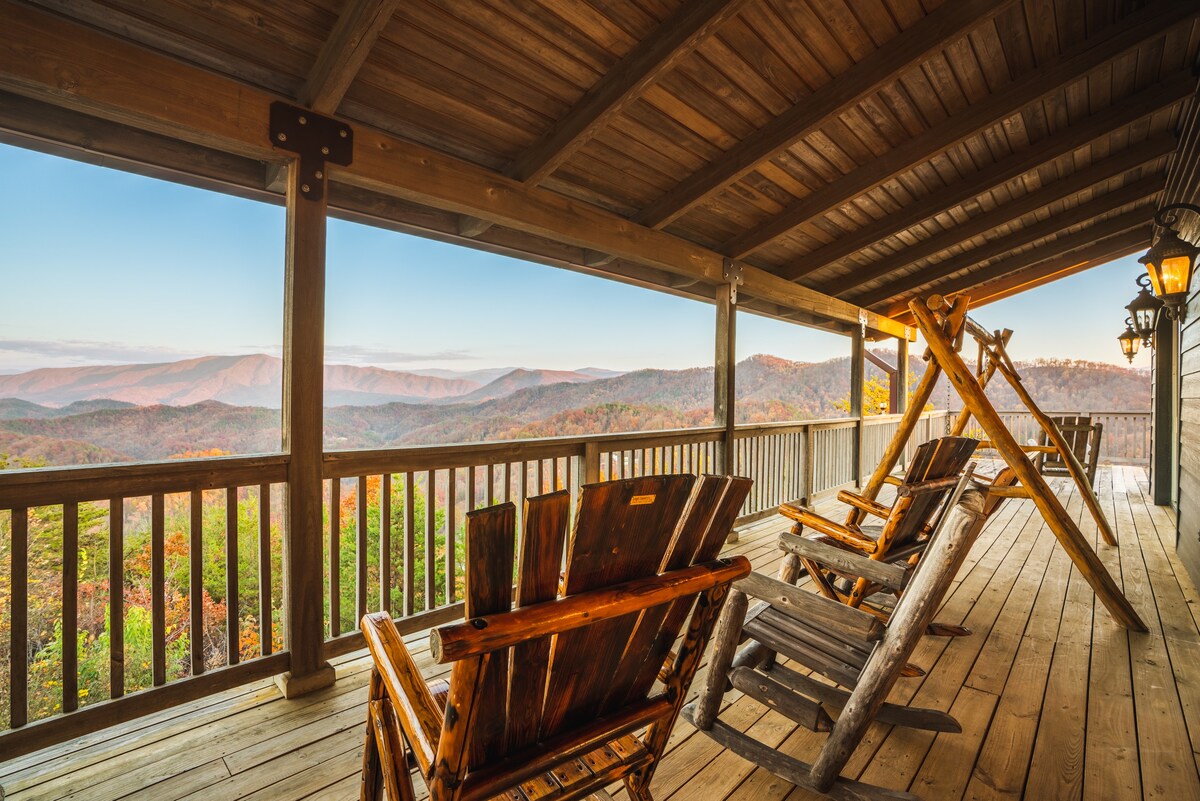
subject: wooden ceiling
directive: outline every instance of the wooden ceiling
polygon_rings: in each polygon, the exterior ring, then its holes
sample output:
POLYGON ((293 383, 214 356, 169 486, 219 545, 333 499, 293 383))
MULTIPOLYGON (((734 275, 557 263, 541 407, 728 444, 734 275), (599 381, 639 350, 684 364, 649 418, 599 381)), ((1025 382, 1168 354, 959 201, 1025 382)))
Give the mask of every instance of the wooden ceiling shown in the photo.
POLYGON ((0 44, 0 130, 12 141, 257 196, 278 192, 277 161, 217 137, 212 117, 242 113, 234 106, 164 110, 162 98, 124 102, 121 94, 147 93, 178 62, 180 104, 203 105, 231 84, 301 103, 354 125, 360 165, 367 130, 387 138, 389 154, 427 168, 375 181, 364 163, 352 180, 331 173, 332 213, 596 272, 710 300, 732 264, 743 267, 742 305, 750 310, 844 330, 862 318, 875 333, 896 334, 897 328, 877 315, 904 317, 907 299, 928 292, 967 292, 983 303, 1144 248, 1196 87, 1200 3, 1195 0, 666 0, 267 0, 0 0, 0 21, 10 32, 0 44), (475 182, 462 190, 398 185, 407 181, 475 182), (188 100, 185 81, 202 100, 188 100))

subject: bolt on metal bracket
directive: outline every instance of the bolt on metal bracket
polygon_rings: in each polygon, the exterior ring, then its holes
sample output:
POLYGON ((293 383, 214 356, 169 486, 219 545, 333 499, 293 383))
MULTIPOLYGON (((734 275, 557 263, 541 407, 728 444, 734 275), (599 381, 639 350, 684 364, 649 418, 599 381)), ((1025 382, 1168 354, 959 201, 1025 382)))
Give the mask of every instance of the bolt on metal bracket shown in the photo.
POLYGON ((353 130, 349 125, 332 118, 316 114, 310 110, 280 102, 273 102, 270 107, 269 127, 271 146, 297 155, 300 172, 300 191, 303 198, 316 201, 323 197, 326 180, 325 166, 328 161, 341 166, 349 166, 353 158, 353 130))

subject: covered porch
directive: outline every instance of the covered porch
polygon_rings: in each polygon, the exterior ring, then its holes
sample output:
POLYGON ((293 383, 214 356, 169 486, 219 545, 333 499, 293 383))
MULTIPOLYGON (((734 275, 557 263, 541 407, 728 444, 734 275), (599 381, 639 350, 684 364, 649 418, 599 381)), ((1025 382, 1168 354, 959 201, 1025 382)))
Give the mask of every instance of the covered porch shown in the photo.
MULTIPOLYGON (((350 798, 356 793, 366 664, 356 623, 367 611, 389 611, 413 643, 432 627, 462 617, 460 525, 467 510, 597 481, 663 472, 735 472, 755 479, 732 548, 772 572, 780 502, 826 503, 840 488, 861 485, 883 455, 906 407, 910 343, 918 341, 909 302, 968 295, 974 308, 1144 250, 1155 239, 1154 209, 1200 198, 1200 104, 1195 93, 1200 7, 1186 2, 779 0, 611 3, 398 2, 389 0, 132 4, 105 1, 0 0, 0 141, 285 206, 282 450, 274 454, 0 472, 0 514, 7 553, 8 729, 0 733, 0 782, 5 798, 350 798), (535 261, 712 304, 712 425, 691 429, 369 450, 332 450, 323 440, 327 218, 337 217, 535 261), (850 345, 849 414, 841 419, 738 425, 737 318, 744 312, 845 335, 850 345), (80 696, 77 630, 81 522, 105 529, 109 587, 125 585, 125 526, 136 515, 148 531, 150 686, 126 676, 125 608, 112 604, 104 699, 80 696), (30 715, 29 549, 31 527, 50 514, 62 535, 61 704, 51 715, 30 715), (226 664, 209 666, 194 637, 186 654, 169 653, 168 605, 199 629, 200 538, 209 504, 225 520, 226 664), (869 343, 896 347, 889 415, 867 415, 864 388, 869 343), (193 592, 167 599, 167 547, 179 535, 193 592), (254 508, 255 539, 239 538, 239 509, 254 508), (243 657, 245 621, 253 621, 258 646, 243 657)), ((1200 301, 1191 295, 1191 314, 1157 324, 1152 417, 1120 416, 1131 464, 1102 467, 1098 493, 1120 545, 1102 546, 1075 490, 1055 485, 1106 567, 1151 631, 1129 634, 1106 614, 1030 503, 1013 501, 984 531, 943 610, 976 632, 953 642, 927 637, 917 654, 929 672, 896 690, 960 717, 964 734, 934 737, 876 730, 851 764, 865 780, 931 797, 1191 797, 1200 794, 1197 759, 1200 669, 1193 576, 1200 574, 1196 463, 1200 301)), ((657 798, 786 797, 791 789, 679 724, 653 786, 657 798)), ((810 743, 774 712, 729 695, 730 714, 787 751, 810 743)), ((906 448, 950 430, 946 411, 924 412, 906 448)), ((1179 221, 1186 240, 1200 235, 1200 214, 1179 221)))
MULTIPOLYGON (((938 619, 969 626, 972 637, 925 638, 913 659, 928 675, 903 679, 891 697, 950 712, 963 723, 963 734, 917 732, 875 724, 846 775, 931 798, 1191 798, 1199 794, 1200 696, 1197 689, 1200 642, 1196 613, 1200 596, 1174 551, 1174 514, 1153 504, 1142 467, 1103 467, 1098 479, 1100 498, 1120 537, 1120 548, 1100 551, 1149 628, 1149 635, 1131 634, 1112 621, 1029 502, 1011 504, 989 523, 964 565, 938 619)), ((248 799, 349 801, 358 798, 363 740, 362 712, 371 662, 360 651, 332 660, 339 678, 334 687, 287 701, 269 679, 258 681, 11 761, 0 768, 0 787, 10 801, 131 799, 248 799)), ((656 799, 804 799, 816 797, 731 754, 681 721, 655 779, 656 799)), ((823 738, 733 690, 726 695, 724 718, 784 752, 808 758, 823 738)), ((775 543, 783 519, 771 518, 744 526, 727 552, 747 554, 758 571, 775 573, 781 554, 775 543)), ((1055 486, 1094 544, 1098 535, 1070 482, 1058 478, 1055 486)), ((447 673, 428 656, 425 630, 407 636, 429 679, 447 673)))

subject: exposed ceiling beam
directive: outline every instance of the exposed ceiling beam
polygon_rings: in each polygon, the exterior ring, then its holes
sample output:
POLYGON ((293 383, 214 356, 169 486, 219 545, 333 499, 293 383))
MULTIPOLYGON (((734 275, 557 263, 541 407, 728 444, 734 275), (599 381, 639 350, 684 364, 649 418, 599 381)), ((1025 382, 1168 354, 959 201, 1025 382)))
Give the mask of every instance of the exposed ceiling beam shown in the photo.
POLYGON ((1200 10, 1186 3, 1158 2, 1121 20, 1046 63, 1028 76, 964 110, 960 113, 789 205, 786 209, 764 223, 729 240, 719 250, 734 258, 743 258, 798 227, 818 219, 890 180, 940 155, 958 143, 1003 122, 1028 106, 1147 41, 1162 38, 1171 27, 1186 18, 1194 18, 1200 10))
POLYGON ((692 0, 684 3, 647 38, 640 42, 600 78, 598 82, 563 116, 518 157, 506 171, 508 176, 524 182, 540 183, 647 89, 673 68, 745 5, 746 0, 692 0))
POLYGON ((300 103, 324 114, 333 114, 368 56, 378 37, 392 16, 399 0, 349 0, 343 8, 329 37, 325 42, 297 98, 300 103))
MULTIPOLYGON (((138 128, 251 158, 282 161, 284 155, 271 147, 267 127, 270 103, 279 99, 271 94, 8 0, 0 3, 0 26, 7 32, 0 40, 0 88, 138 128)), ((364 126, 355 126, 355 160, 349 167, 328 166, 330 179, 445 211, 464 214, 575 247, 593 249, 691 279, 722 284, 726 257, 673 235, 645 228, 617 215, 540 188, 527 186, 497 173, 364 126)), ((883 317, 744 264, 743 287, 748 294, 810 314, 857 324, 894 336, 909 336, 911 331, 883 317)))
POLYGON ((978 288, 978 294, 972 297, 972 307, 979 307, 1108 263, 1120 258, 1145 250, 1151 242, 1150 226, 1146 226, 1096 243, 1091 247, 1052 260, 978 288))
POLYGON ((923 61, 1012 5, 1015 0, 957 0, 943 4, 817 90, 731 148, 705 167, 701 168, 634 217, 637 222, 655 228, 665 226, 711 195, 750 172, 754 167, 816 131, 831 118, 848 110, 886 85, 895 81, 900 74, 923 61))
POLYGON ((903 310, 907 309, 907 303, 913 296, 933 294, 949 295, 960 292, 970 293, 971 289, 1010 274, 1016 273, 1052 259, 1068 257, 1078 260, 1088 258, 1087 253, 1102 254, 1103 250, 1089 251, 1099 241, 1135 230, 1142 231, 1148 228, 1149 209, 1129 213, 1091 227, 1079 233, 1064 237, 1008 258, 971 273, 954 277, 941 283, 926 288, 915 294, 890 303, 888 308, 902 319, 908 316, 903 310))
POLYGON ((896 212, 867 224, 800 258, 797 262, 779 273, 794 280, 811 274, 849 255, 906 230, 937 214, 962 204, 1032 170, 1125 127, 1150 114, 1173 105, 1192 94, 1196 80, 1187 70, 1170 76, 1159 84, 1141 91, 1083 120, 997 161, 959 181, 936 191, 916 202, 906 205, 896 212))
POLYGON ((1026 226, 911 273, 888 281, 874 289, 854 294, 854 302, 869 306, 921 286, 957 273, 1030 244, 1034 242, 1127 205, 1161 193, 1164 182, 1163 175, 1152 175, 1129 184, 1026 226))

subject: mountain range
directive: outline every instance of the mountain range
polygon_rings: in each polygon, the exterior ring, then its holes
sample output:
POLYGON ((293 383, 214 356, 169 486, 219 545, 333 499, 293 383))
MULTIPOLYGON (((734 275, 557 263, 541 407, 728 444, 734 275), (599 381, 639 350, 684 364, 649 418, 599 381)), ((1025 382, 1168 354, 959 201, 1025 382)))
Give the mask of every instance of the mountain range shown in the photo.
MULTIPOLYGON (((168 364, 50 370, 0 377, 0 466, 81 464, 165 458, 202 452, 255 453, 280 449, 279 360, 256 357, 212 357, 168 364)), ((466 377, 447 370, 436 376, 345 366, 326 367, 325 443, 327 448, 373 448, 700 426, 712 423, 713 369, 645 370, 621 373, 590 368, 574 371, 512 369, 466 377)), ((841 416, 836 405, 849 395, 849 365, 847 357, 811 364, 758 354, 737 364, 737 415, 739 423, 841 416)), ((1145 410, 1151 401, 1146 372, 1088 362, 1044 361, 1019 365, 1025 386, 1047 410, 1145 410)), ((998 379, 988 390, 997 408, 1020 408, 1012 389, 998 379)), ((960 408, 944 377, 932 400, 938 408, 960 408)), ((922 374, 925 364, 914 356, 909 365, 914 377, 922 374)), ((883 377, 878 368, 868 367, 868 381, 883 377)))

